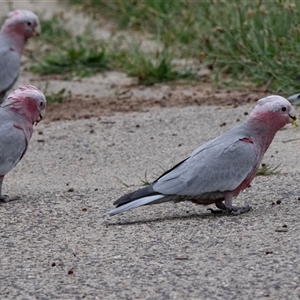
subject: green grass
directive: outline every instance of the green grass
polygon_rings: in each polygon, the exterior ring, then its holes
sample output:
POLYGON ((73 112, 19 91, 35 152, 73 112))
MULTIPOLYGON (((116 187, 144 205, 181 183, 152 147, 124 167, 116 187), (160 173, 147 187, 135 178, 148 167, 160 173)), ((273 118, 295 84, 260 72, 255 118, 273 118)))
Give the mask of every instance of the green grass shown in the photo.
POLYGON ((75 77, 86 77, 105 70, 114 69, 122 70, 130 75, 138 78, 140 84, 150 85, 159 82, 167 82, 179 79, 194 79, 196 75, 186 68, 177 69, 173 64, 174 54, 166 48, 159 52, 146 54, 138 47, 137 43, 133 42, 129 43, 126 39, 121 38, 109 44, 103 41, 95 39, 92 32, 86 28, 87 33, 79 36, 74 36, 67 30, 63 26, 62 20, 54 16, 53 18, 41 21, 43 30, 42 38, 39 42, 40 46, 47 45, 44 55, 40 58, 32 57, 36 61, 30 69, 34 72, 43 75, 60 75, 65 79, 71 79, 75 77))
POLYGON ((54 46, 52 47, 56 48, 60 45, 64 44, 66 40, 71 40, 72 36, 71 32, 65 28, 64 24, 65 20, 63 20, 61 16, 55 16, 55 14, 52 18, 48 19, 45 19, 43 15, 40 15, 39 17, 41 25, 42 31, 42 33, 38 39, 41 43, 45 44, 46 43, 50 46, 54 46))
POLYGON ((91 75, 101 70, 108 69, 107 64, 108 59, 106 55, 105 49, 101 48, 87 49, 80 47, 75 47, 77 48, 72 48, 60 50, 58 53, 51 53, 42 61, 33 65, 32 70, 43 75, 54 74, 59 74, 75 76, 82 77, 91 75))
POLYGON ((81 37, 77 37, 76 39, 69 41, 69 44, 63 45, 55 51, 52 51, 44 57, 44 59, 37 62, 32 66, 32 71, 44 75, 54 74, 63 75, 67 78, 90 76, 100 71, 109 69, 110 57, 106 50, 105 46, 102 44, 92 43, 81 37))
POLYGON ((40 20, 42 29, 42 33, 37 42, 40 48, 44 47, 46 49, 37 55, 40 55, 32 57, 35 62, 30 69, 34 72, 43 75, 48 75, 52 74, 61 75, 65 79, 71 79, 75 77, 81 77, 90 76, 100 71, 109 69, 109 66, 111 58, 107 50, 106 44, 101 41, 96 41, 88 27, 83 35, 73 35, 64 25, 66 21, 60 16, 54 16, 49 19, 45 19, 40 15, 40 20))
POLYGON ((113 19, 119 24, 119 28, 133 29, 143 32, 149 32, 172 52, 174 57, 196 58, 203 52, 201 61, 207 64, 214 64, 214 78, 220 84, 248 85, 250 83, 259 86, 267 85, 273 92, 291 93, 300 88, 300 82, 295 80, 299 74, 300 56, 300 1, 241 1, 212 1, 179 0, 173 1, 169 0, 146 0, 142 1, 130 0, 116 0, 112 1, 102 0, 95 1, 83 0, 68 0, 74 4, 80 4, 96 18, 101 14, 113 19))
POLYGON ((140 84, 150 85, 156 83, 167 82, 179 79, 195 79, 195 75, 193 72, 186 68, 180 71, 176 69, 172 61, 174 57, 171 52, 166 49, 159 51, 154 54, 149 53, 145 54, 137 45, 132 45, 129 51, 119 55, 118 59, 122 69, 126 71, 130 76, 137 77, 140 84))

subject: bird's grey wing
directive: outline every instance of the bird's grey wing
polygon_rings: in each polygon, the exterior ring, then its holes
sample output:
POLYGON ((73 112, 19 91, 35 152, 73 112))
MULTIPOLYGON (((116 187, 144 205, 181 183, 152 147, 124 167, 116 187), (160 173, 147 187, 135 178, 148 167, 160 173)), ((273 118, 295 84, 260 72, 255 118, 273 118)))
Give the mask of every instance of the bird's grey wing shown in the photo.
POLYGON ((2 47, 0 43, 0 92, 6 91, 11 88, 18 78, 19 75, 20 61, 19 55, 13 50, 9 47, 3 46, 2 47))
MULTIPOLYGON (((0 175, 3 175, 10 171, 20 160, 24 154, 27 148, 27 142, 23 131, 14 125, 13 121, 2 120, 0 123, 0 175)), ((0 116, 1 119, 1 113, 0 116)))
POLYGON ((242 183, 257 164, 257 158, 254 147, 252 143, 243 141, 243 137, 239 137, 233 141, 225 138, 218 138, 200 147, 194 151, 190 157, 162 176, 153 184, 153 190, 165 194, 188 195, 199 195, 207 193, 228 191, 236 189, 242 183))

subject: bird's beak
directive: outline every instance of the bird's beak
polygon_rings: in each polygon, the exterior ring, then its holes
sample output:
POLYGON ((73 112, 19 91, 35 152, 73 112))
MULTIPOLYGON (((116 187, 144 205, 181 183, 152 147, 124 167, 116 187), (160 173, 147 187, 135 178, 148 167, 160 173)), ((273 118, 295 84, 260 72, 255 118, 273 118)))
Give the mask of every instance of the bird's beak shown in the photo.
POLYGON ((34 28, 34 36, 39 36, 41 33, 41 28, 40 24, 36 24, 38 25, 34 28))
POLYGON ((42 110, 40 113, 39 118, 35 123, 36 126, 44 117, 45 115, 45 110, 42 110))
POLYGON ((293 127, 296 127, 294 128, 298 127, 299 124, 298 123, 297 113, 295 109, 293 108, 292 108, 289 114, 290 120, 289 120, 293 127))

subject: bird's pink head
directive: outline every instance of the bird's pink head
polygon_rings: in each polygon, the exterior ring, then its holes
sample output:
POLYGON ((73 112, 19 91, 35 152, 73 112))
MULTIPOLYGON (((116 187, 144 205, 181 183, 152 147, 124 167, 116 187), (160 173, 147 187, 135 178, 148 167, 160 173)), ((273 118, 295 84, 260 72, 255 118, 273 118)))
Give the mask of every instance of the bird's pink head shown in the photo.
POLYGON ((276 131, 277 131, 287 124, 289 123, 293 123, 293 125, 297 126, 297 113, 288 100, 280 96, 272 95, 258 100, 257 104, 254 109, 250 116, 250 119, 254 119, 259 120, 263 122, 271 127, 276 131))
POLYGON ((23 37, 23 44, 29 38, 34 35, 38 35, 41 33, 41 29, 39 20, 38 16, 34 13, 30 11, 26 10, 18 10, 20 9, 9 12, 7 15, 7 17, 1 29, 1 34, 14 38, 16 36, 23 37))
POLYGON ((40 90, 35 87, 31 85, 27 85, 25 86, 21 86, 17 89, 8 95, 7 99, 2 103, 1 107, 13 111, 13 112, 23 116, 25 118, 32 124, 39 122, 45 115, 46 105, 46 100, 44 94, 40 90))

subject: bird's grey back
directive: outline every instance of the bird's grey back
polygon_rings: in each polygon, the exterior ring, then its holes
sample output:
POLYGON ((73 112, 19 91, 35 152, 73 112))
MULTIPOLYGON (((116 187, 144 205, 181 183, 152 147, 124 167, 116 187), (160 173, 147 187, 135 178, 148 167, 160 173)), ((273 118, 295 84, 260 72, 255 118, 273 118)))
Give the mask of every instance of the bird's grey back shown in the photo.
POLYGON ((10 171, 19 161, 22 157, 27 147, 28 141, 27 141, 24 133, 18 126, 21 117, 1 107, 0 108, 0 162, 0 175, 3 175, 10 171))
MULTIPOLYGON (((12 87, 18 78, 19 74, 20 63, 20 59, 19 55, 13 48, 8 38, 7 37, 0 34, 0 96, 12 87)), ((4 101, 0 99, 0 104, 4 101)))
POLYGON ((255 150, 253 144, 242 141, 245 137, 251 139, 251 134, 246 123, 245 123, 206 143, 195 150, 190 157, 161 177, 153 184, 153 190, 165 194, 185 195, 189 196, 205 194, 206 196, 210 193, 216 193, 233 190, 237 188, 253 170, 253 166, 257 164, 255 150))

